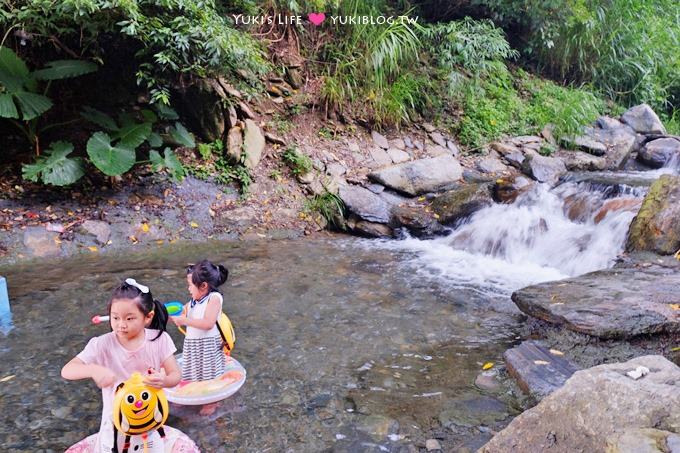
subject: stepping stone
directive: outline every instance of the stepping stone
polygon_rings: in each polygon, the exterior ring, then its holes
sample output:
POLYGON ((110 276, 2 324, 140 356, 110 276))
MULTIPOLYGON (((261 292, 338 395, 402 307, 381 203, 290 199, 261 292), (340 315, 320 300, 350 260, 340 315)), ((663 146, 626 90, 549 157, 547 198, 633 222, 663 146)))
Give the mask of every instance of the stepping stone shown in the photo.
POLYGON ((534 341, 525 341, 518 346, 505 352, 504 357, 509 374, 516 380, 519 386, 523 391, 539 401, 563 385, 579 368, 558 354, 554 354, 534 341))

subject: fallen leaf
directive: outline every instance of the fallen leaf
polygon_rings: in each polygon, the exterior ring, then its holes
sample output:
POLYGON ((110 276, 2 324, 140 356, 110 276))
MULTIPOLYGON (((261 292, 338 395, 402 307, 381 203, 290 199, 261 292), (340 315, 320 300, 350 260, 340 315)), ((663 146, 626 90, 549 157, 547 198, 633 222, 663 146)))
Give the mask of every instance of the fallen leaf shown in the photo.
POLYGON ((441 217, 437 214, 435 213, 433 214, 434 218, 438 219, 441 217))
POLYGON ((487 362, 482 366, 482 370, 487 370, 493 367, 494 365, 494 363, 492 362, 487 362))
POLYGON ((137 242, 138 244, 138 240, 135 236, 131 235, 130 237, 129 235, 129 238, 132 242, 136 244, 137 242))
POLYGON ((554 349, 551 349, 549 350, 551 354, 559 356, 563 356, 564 354, 564 353, 558 350, 554 349))
POLYGON ((418 201, 422 201, 421 202, 426 200, 426 197, 422 196, 418 198, 418 201))
POLYGON ((92 252, 98 252, 98 248, 95 246, 89 246, 88 249, 92 252))
POLYGON ((676 347, 675 347, 671 349, 672 352, 676 352, 680 351, 680 346, 676 347))
POLYGON ((534 364, 539 365, 548 365, 549 363, 549 362, 541 360, 534 360, 534 364))
POLYGON ((191 227, 194 228, 198 228, 199 226, 199 224, 195 222, 192 221, 190 224, 191 227))
POLYGON ((16 376, 14 375, 9 375, 0 379, 0 382, 6 382, 14 378, 16 376))
POLYGON ((143 223, 141 227, 141 228, 144 233, 148 233, 150 229, 148 224, 147 223, 143 223))
POLYGON ((668 304, 671 309, 674 310, 680 310, 680 304, 668 304))

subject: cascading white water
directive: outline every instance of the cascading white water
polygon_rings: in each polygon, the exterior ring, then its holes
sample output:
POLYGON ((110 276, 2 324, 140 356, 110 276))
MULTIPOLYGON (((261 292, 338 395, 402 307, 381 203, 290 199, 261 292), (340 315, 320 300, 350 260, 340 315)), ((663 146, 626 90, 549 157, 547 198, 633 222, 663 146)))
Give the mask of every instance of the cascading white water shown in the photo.
POLYGON ((638 210, 644 194, 643 190, 630 188, 620 191, 613 198, 587 183, 566 183, 551 191, 546 185, 538 184, 511 204, 495 204, 477 212, 448 236, 430 240, 411 238, 400 241, 380 241, 381 246, 400 251, 412 252, 412 260, 408 263, 419 275, 443 279, 452 286, 476 290, 489 295, 507 294, 519 288, 540 282, 565 278, 608 267, 623 250, 629 225, 638 210))

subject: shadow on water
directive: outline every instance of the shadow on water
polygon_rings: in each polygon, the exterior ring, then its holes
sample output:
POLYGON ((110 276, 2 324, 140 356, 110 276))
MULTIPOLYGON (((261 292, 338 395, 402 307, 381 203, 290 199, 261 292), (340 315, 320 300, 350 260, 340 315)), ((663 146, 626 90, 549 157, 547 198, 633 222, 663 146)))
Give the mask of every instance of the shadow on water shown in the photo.
MULTIPOLYGON (((484 361, 501 362, 501 355, 515 339, 520 319, 507 296, 492 298, 471 290, 452 289, 441 282, 423 281, 400 266, 401 252, 357 247, 354 240, 314 242, 214 243, 169 246, 141 253, 101 257, 89 255, 61 261, 26 264, 0 269, 9 282, 14 328, 6 336, 0 335, 0 379, 15 376, 0 383, 0 438, 2 451, 59 451, 99 428, 100 393, 92 382, 66 382, 60 378, 60 368, 84 347, 89 338, 104 333, 108 327, 90 325, 90 317, 104 312, 111 289, 127 276, 151 286, 154 296, 161 300, 185 299, 184 265, 202 257, 226 264, 231 276, 224 288, 226 310, 234 322, 238 338, 234 356, 248 369, 248 381, 236 395, 225 401, 211 418, 199 417, 196 408, 172 406, 169 424, 185 431, 205 451, 405 451, 435 435, 448 447, 480 445, 514 416, 516 402, 502 381, 495 391, 481 391, 473 384, 484 361)), ((170 333, 181 350, 181 335, 170 325, 170 333)))

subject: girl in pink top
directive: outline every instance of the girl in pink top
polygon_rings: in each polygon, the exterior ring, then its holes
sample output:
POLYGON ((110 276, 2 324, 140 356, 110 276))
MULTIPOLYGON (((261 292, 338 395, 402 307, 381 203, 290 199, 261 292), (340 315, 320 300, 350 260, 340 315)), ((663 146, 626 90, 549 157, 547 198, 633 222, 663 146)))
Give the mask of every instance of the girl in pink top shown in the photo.
MULTIPOLYGON (((133 372, 143 373, 147 384, 157 388, 174 387, 180 380, 180 371, 174 355, 176 349, 170 337, 165 331, 168 318, 168 314, 163 304, 153 299, 148 287, 138 284, 134 279, 128 279, 115 289, 108 305, 112 332, 91 339, 85 349, 63 367, 61 374, 66 380, 76 380, 90 378, 102 389, 103 407, 99 434, 94 440, 95 445, 85 450, 77 449, 84 441, 71 448, 69 451, 87 451, 111 453, 114 443, 114 431, 112 419, 112 405, 116 386, 130 377, 133 372)), ((116 445, 122 446, 121 435, 116 445)))

